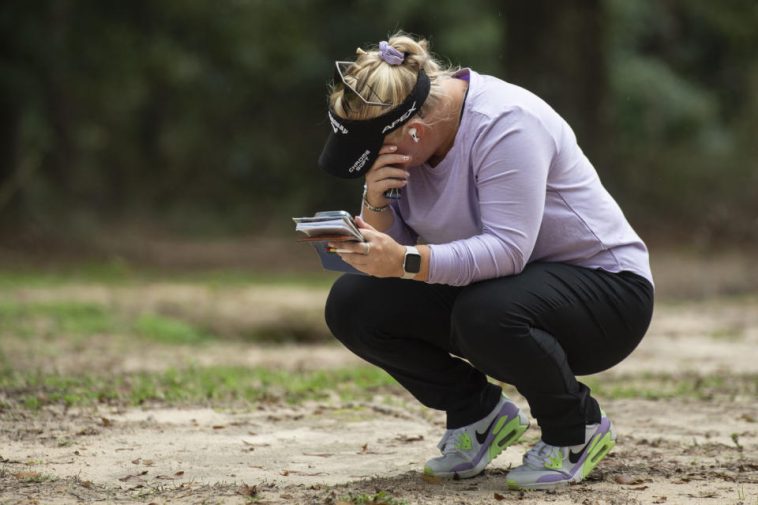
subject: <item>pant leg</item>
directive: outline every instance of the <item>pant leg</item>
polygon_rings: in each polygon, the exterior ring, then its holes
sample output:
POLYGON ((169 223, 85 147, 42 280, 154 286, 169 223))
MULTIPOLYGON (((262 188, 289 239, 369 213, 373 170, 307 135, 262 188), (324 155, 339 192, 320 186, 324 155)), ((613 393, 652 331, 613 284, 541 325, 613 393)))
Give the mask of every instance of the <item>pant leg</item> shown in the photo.
POLYGON ((465 288, 457 298, 453 309, 452 334, 464 357, 478 369, 497 379, 514 385, 528 400, 534 417, 539 421, 545 442, 554 445, 574 445, 584 442, 584 424, 598 422, 600 418, 599 406, 591 396, 589 388, 575 379, 576 374, 592 374, 614 366, 630 354, 640 341, 649 324, 653 305, 652 286, 643 278, 631 273, 617 274, 557 263, 533 263, 520 274, 476 283, 465 288))
POLYGON ((454 428, 469 424, 486 416, 499 400, 501 389, 487 381, 485 374, 450 353, 458 354, 451 344, 450 333, 450 316, 454 302, 461 288, 399 279, 386 279, 347 274, 339 278, 332 287, 325 308, 326 322, 333 334, 350 350, 367 361, 384 369, 425 406, 446 411, 448 428, 454 428))

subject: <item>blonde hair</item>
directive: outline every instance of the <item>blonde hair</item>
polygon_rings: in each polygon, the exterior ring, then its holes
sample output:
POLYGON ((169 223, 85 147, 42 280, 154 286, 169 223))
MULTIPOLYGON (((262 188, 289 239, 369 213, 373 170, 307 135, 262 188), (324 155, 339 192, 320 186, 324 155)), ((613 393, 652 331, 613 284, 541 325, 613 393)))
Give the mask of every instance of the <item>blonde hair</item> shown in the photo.
POLYGON ((440 103, 443 93, 440 81, 450 77, 459 69, 443 65, 430 54, 428 41, 424 39, 415 39, 410 35, 403 32, 397 32, 388 39, 388 45, 406 55, 401 65, 391 65, 381 58, 378 46, 371 47, 368 51, 358 48, 355 62, 343 73, 345 80, 356 91, 367 100, 387 103, 389 106, 367 105, 338 79, 331 87, 329 97, 329 105, 336 114, 344 119, 355 120, 364 120, 380 116, 398 105, 410 94, 416 83, 419 70, 423 68, 431 83, 429 95, 418 114, 422 118, 440 103))

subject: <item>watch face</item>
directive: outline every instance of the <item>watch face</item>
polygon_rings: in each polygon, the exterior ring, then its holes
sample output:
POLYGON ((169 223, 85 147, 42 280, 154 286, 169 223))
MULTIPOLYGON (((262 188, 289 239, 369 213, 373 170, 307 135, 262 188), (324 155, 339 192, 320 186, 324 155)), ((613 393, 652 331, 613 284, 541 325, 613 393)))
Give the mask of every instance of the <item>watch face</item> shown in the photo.
POLYGON ((405 272, 410 273, 419 273, 421 268, 421 258, 420 254, 410 252, 405 255, 404 268, 405 272))

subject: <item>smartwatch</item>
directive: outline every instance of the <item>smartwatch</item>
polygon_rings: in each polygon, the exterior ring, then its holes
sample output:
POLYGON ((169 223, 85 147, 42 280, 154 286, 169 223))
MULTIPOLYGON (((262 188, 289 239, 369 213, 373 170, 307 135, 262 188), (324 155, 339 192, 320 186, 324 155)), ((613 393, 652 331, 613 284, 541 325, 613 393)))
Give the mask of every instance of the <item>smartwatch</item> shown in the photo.
POLYGON ((403 270, 404 272, 401 278, 406 279, 412 279, 421 271, 421 256, 417 248, 413 246, 406 246, 403 262, 403 270))

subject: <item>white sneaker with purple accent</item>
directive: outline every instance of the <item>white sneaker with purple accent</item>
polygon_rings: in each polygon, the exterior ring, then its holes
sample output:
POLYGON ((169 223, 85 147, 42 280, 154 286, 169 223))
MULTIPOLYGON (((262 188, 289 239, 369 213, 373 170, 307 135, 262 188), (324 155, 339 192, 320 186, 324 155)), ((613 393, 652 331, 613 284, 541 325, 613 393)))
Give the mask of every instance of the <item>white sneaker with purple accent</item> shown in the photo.
POLYGON ((577 483, 584 479, 607 454, 615 445, 616 435, 611 422, 603 413, 600 424, 586 425, 585 438, 585 443, 576 446, 560 447, 547 444, 541 440, 525 454, 522 465, 515 468, 508 473, 506 477, 507 486, 511 489, 548 489, 572 483, 577 483))
POLYGON ((424 473, 431 476, 456 479, 473 477, 481 473, 487 465, 507 447, 519 440, 530 424, 528 419, 510 399, 503 395, 493 411, 484 418, 472 424, 457 429, 447 430, 438 445, 442 456, 431 459, 424 466, 424 473))

